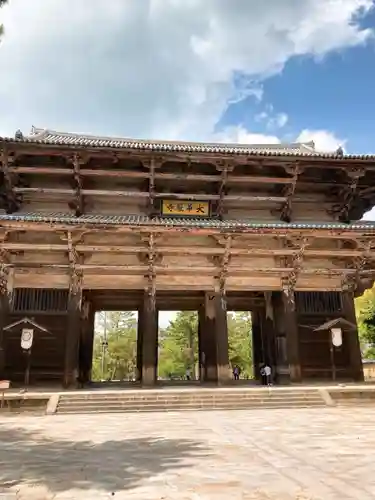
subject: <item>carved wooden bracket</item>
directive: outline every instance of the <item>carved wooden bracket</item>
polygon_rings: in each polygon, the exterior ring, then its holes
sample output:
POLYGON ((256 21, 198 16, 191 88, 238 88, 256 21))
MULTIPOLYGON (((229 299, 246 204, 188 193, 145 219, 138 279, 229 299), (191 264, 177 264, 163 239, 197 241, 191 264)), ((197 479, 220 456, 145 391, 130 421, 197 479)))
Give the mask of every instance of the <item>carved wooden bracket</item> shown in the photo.
POLYGON ((292 203, 293 197, 295 193, 299 176, 303 173, 304 169, 301 165, 297 163, 296 165, 285 165, 284 168, 288 174, 292 175, 291 183, 284 188, 283 195, 287 198, 283 205, 281 209, 280 219, 285 222, 290 222, 292 219, 292 203))
POLYGON ((162 157, 150 157, 152 158, 143 159, 142 162, 143 167, 149 169, 149 186, 148 191, 149 195, 148 200, 148 209, 149 215, 154 215, 155 211, 156 190, 155 185, 155 171, 161 167, 165 161, 162 157))
POLYGON ((8 284, 10 272, 10 268, 9 253, 2 249, 0 249, 0 295, 4 296, 8 294, 8 284))
POLYGON ((77 301, 77 307, 81 308, 82 304, 82 287, 83 275, 82 270, 78 269, 79 259, 78 253, 76 251, 75 246, 73 242, 72 233, 69 231, 67 234, 67 240, 68 254, 70 273, 69 291, 71 298, 75 297, 77 301))
POLYGON ((299 275, 302 269, 303 265, 304 254, 307 247, 311 244, 312 238, 304 237, 300 238, 297 237, 293 238, 288 238, 288 244, 293 245, 292 248, 296 248, 296 252, 291 256, 286 258, 288 265, 294 269, 282 278, 282 285, 283 291, 287 297, 288 301, 290 305, 294 310, 295 306, 295 289, 299 275))
POLYGON ((363 167, 354 167, 352 168, 345 168, 344 171, 347 175, 349 179, 348 184, 342 189, 340 191, 338 195, 340 202, 336 204, 333 208, 331 212, 338 220, 345 222, 349 222, 350 218, 350 213, 353 206, 358 197, 358 189, 360 180, 366 173, 366 169, 363 167))
POLYGON ((12 159, 9 155, 5 147, 0 149, 0 164, 1 170, 3 174, 3 182, 5 190, 6 212, 10 214, 18 211, 20 205, 20 201, 14 189, 14 179, 9 169, 12 159))
POLYGON ((156 236, 151 232, 146 239, 144 235, 142 237, 142 241, 147 241, 148 248, 147 257, 147 272, 145 276, 147 280, 147 284, 145 290, 149 295, 155 302, 156 290, 156 272, 155 267, 157 263, 157 255, 155 242, 156 236))
POLYGON ((74 154, 70 161, 73 166, 73 188, 75 192, 74 199, 69 205, 74 211, 76 216, 78 217, 84 214, 85 208, 84 197, 82 192, 83 188, 83 182, 82 177, 80 171, 81 165, 86 163, 78 154, 74 154))

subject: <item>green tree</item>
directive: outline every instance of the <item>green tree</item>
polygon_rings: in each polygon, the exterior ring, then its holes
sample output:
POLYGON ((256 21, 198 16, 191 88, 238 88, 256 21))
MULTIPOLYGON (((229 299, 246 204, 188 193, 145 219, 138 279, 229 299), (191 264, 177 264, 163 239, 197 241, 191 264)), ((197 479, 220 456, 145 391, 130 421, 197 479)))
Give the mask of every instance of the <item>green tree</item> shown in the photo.
POLYGON ((196 312, 184 311, 180 311, 175 318, 166 329, 159 333, 159 377, 167 378, 171 375, 178 377, 184 377, 187 370, 190 370, 192 377, 194 378, 197 370, 198 358, 198 317, 196 312))
POLYGON ((232 367, 236 365, 240 368, 242 377, 253 378, 252 344, 252 331, 251 312, 237 312, 235 313, 228 313, 228 330, 229 352, 229 359, 232 367))
MULTIPOLYGON (((198 374, 198 317, 196 312, 190 312, 184 311, 178 313, 175 319, 159 336, 159 377, 167 378, 171 375, 178 377, 184 377, 187 369, 193 376, 198 374)), ((253 376, 252 356, 251 313, 247 312, 239 313, 228 313, 228 327, 229 359, 231 366, 237 365, 240 367, 242 375, 249 378, 253 376)))
POLYGON ((101 313, 97 315, 95 329, 96 332, 94 344, 92 375, 93 380, 121 380, 135 377, 136 367, 137 333, 137 321, 135 313, 128 311, 123 312, 113 311, 114 312, 101 313), (103 348, 103 341, 108 342, 108 346, 103 348))
MULTIPOLYGON (((0 0, 0 8, 4 6, 8 1, 9 0, 0 0)), ((4 31, 4 28, 2 24, 0 24, 0 39, 4 31)))
POLYGON ((356 313, 360 340, 365 357, 369 359, 375 359, 375 288, 366 290, 364 294, 356 299, 356 313))

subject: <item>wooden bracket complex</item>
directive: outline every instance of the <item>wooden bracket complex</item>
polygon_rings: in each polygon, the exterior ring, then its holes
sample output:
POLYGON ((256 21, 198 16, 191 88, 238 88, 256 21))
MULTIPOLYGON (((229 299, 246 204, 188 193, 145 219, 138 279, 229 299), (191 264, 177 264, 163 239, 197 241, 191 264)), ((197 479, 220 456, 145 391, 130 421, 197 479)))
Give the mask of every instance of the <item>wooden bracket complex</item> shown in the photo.
POLYGON ((73 166, 73 187, 75 195, 74 200, 70 203, 70 207, 74 210, 76 216, 78 217, 84 214, 85 208, 83 191, 83 187, 82 178, 80 170, 81 164, 84 163, 77 153, 71 158, 71 162, 73 166))
POLYGON ((79 258, 77 253, 73 242, 72 233, 68 231, 67 237, 68 253, 70 273, 69 291, 71 298, 76 298, 76 307, 81 308, 82 302, 82 287, 83 275, 82 271, 78 267, 79 262, 79 258))
POLYGON ((350 222, 350 213, 356 200, 358 196, 358 191, 359 183, 360 179, 364 176, 366 172, 365 168, 360 167, 358 168, 346 168, 345 171, 349 178, 349 183, 339 192, 338 196, 340 200, 340 204, 336 205, 334 212, 338 220, 345 222, 350 222))
POLYGON ((9 214, 16 212, 19 208, 19 204, 16 193, 14 189, 13 177, 9 169, 10 159, 6 148, 0 148, 0 159, 1 171, 3 174, 3 181, 5 190, 6 208, 6 212, 9 214))
POLYGON ((156 211, 155 203, 156 197, 156 191, 155 182, 156 176, 155 174, 157 169, 160 168, 164 161, 162 158, 154 157, 143 161, 142 163, 145 168, 148 168, 149 172, 148 176, 149 180, 148 193, 148 212, 150 216, 155 215, 156 211))
POLYGON ((227 191, 228 173, 234 171, 234 164, 227 161, 219 161, 215 163, 216 169, 221 173, 221 177, 218 190, 218 195, 219 197, 217 202, 216 215, 220 218, 224 215, 225 196, 227 195, 227 191))
POLYGON ((226 291, 225 289, 226 285, 226 281, 228 273, 228 267, 230 263, 231 253, 232 237, 228 235, 225 238, 225 251, 221 259, 221 268, 219 276, 219 283, 220 291, 222 295, 225 295, 226 291))
POLYGON ((287 173, 292 175, 291 181, 290 185, 286 186, 284 190, 283 195, 286 199, 281 209, 280 219, 285 222, 291 222, 292 218, 292 201, 296 190, 297 184, 298 179, 300 175, 304 170, 302 166, 297 163, 295 166, 286 166, 284 167, 287 173))
POLYGON ((283 291, 287 297, 289 303, 294 310, 295 306, 295 290, 298 278, 303 266, 304 255, 306 249, 311 243, 311 239, 302 237, 299 239, 290 239, 287 241, 295 246, 298 240, 299 246, 298 245, 297 250, 289 259, 289 266, 294 269, 282 278, 282 287, 283 291))

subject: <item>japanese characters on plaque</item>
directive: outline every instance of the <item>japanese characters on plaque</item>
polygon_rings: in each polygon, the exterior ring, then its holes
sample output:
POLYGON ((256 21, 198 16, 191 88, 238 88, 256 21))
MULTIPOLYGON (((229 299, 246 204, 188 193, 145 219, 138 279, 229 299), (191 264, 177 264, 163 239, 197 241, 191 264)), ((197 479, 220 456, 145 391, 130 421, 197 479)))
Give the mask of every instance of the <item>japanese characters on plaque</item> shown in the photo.
POLYGON ((186 216, 193 217, 210 217, 210 206, 209 202, 192 201, 176 200, 162 200, 162 215, 186 216))

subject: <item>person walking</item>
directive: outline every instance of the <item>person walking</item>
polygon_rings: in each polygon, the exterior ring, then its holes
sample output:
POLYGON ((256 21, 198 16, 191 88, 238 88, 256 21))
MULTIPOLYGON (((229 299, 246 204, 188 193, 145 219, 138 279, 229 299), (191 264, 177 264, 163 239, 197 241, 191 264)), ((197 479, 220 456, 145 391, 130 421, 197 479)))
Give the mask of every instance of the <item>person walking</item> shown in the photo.
POLYGON ((233 369, 233 372, 234 380, 239 380, 240 372, 240 370, 238 366, 236 364, 233 369))

